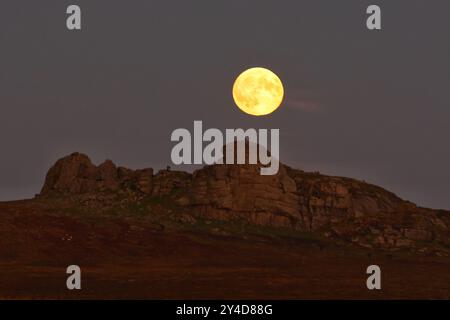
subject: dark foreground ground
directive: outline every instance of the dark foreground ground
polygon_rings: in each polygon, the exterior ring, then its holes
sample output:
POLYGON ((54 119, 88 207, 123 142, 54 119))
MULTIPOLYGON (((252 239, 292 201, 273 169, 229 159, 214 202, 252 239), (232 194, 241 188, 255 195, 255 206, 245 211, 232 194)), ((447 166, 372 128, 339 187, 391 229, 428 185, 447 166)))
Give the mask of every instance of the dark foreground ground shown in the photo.
POLYGON ((450 257, 425 256, 402 252, 393 253, 362 250, 354 247, 331 245, 307 237, 301 238, 267 237, 259 235, 231 234, 217 228, 210 228, 211 233, 198 229, 194 230, 170 228, 146 219, 136 219, 128 217, 114 217, 56 216, 49 212, 42 213, 36 205, 25 202, 0 204, 0 299, 81 299, 324 299, 450 299, 450 257), (82 291, 66 290, 66 266, 76 264, 82 268, 82 291), (372 264, 378 264, 382 270, 382 290, 370 291, 366 288, 366 267, 372 264))

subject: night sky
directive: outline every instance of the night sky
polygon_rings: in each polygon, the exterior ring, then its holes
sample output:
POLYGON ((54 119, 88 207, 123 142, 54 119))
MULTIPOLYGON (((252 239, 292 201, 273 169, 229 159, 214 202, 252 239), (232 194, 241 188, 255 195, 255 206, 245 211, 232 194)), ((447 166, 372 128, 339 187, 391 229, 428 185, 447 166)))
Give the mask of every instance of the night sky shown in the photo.
POLYGON ((202 120, 204 128, 280 128, 281 162, 300 169, 360 179, 379 185, 422 206, 450 209, 450 22, 450 1, 399 0, 395 1, 302 1, 226 0, 143 1, 107 0, 39 1, 1 0, 0 9, 0 200, 27 198, 39 192, 48 168, 59 158, 75 151, 86 153, 97 164, 108 158, 119 165, 135 168, 151 167, 160 169, 170 165, 171 133, 176 128, 192 128, 194 120, 202 120), (242 113, 233 103, 231 89, 235 79, 243 70, 256 66, 268 67, 281 78, 285 87, 285 100, 277 112, 265 117, 255 117, 242 113), (366 9, 369 4, 378 4, 382 10, 382 31, 369 31, 366 27, 366 9), (76 3, 82 8, 82 31, 66 30, 66 7, 76 3))

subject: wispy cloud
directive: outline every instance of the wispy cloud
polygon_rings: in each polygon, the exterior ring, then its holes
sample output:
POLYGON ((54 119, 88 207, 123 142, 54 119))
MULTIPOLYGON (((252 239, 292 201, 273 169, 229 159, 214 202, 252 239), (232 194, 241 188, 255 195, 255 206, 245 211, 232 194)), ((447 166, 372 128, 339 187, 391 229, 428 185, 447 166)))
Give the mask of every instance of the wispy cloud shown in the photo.
POLYGON ((317 112, 322 110, 322 106, 317 98, 319 94, 316 92, 308 90, 296 90, 290 93, 286 98, 284 103, 288 108, 305 112, 317 112))
POLYGON ((285 105, 289 108, 303 111, 308 112, 316 112, 321 110, 321 107, 318 102, 310 100, 294 99, 288 99, 285 103, 285 105))

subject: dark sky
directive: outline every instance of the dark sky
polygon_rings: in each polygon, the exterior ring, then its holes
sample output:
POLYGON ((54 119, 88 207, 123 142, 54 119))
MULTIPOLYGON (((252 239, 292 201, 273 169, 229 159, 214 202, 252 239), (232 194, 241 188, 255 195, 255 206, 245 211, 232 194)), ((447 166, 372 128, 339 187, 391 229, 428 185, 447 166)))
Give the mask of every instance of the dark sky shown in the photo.
POLYGON ((399 0, 395 1, 319 1, 210 0, 156 1, 121 1, 103 0, 41 1, 1 0, 0 8, 0 200, 30 197, 39 192, 47 170, 57 159, 74 151, 87 153, 96 164, 108 158, 123 166, 163 168, 170 163, 170 134, 176 127, 192 128, 194 120, 202 120, 205 128, 280 128, 281 162, 301 169, 357 178, 380 185, 420 205, 450 209, 450 102, 450 1, 399 0), (265 66, 277 73, 284 83, 286 95, 283 105, 269 117, 253 117, 240 112, 232 102, 231 89, 234 80, 241 71, 254 66, 265 66), (82 32, 71 32, 66 29, 66 6, 77 3, 82 9, 82 32), (366 6, 377 3, 382 9, 382 31, 368 31, 365 26, 366 6))

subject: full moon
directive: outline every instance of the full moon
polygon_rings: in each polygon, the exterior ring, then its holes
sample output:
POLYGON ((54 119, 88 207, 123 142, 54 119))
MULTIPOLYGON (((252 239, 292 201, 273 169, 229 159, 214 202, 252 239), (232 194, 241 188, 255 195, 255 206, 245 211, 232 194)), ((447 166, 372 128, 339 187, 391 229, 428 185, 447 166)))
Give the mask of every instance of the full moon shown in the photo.
POLYGON ((248 114, 259 116, 270 114, 280 106, 284 96, 284 89, 281 81, 277 75, 271 71, 267 69, 259 67, 251 68, 241 73, 235 81, 233 87, 233 97, 236 104, 241 110, 248 114))

